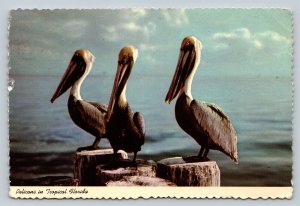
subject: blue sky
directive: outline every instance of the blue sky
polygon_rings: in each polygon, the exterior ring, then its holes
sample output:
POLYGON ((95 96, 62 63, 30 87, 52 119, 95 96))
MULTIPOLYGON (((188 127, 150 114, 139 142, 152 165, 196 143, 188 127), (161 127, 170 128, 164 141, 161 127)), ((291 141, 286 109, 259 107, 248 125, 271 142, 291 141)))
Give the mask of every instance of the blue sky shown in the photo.
POLYGON ((124 46, 131 44, 139 48, 139 55, 134 72, 140 75, 150 74, 155 75, 173 75, 177 61, 180 45, 183 38, 188 35, 195 35, 202 43, 203 47, 200 68, 202 75, 213 76, 278 76, 291 77, 292 29, 292 18, 290 10, 276 9, 176 9, 171 10, 139 9, 126 9, 124 10, 18 10, 11 12, 10 29, 10 60, 11 74, 45 74, 62 75, 74 51, 79 48, 87 48, 95 55, 96 59, 92 74, 98 74, 115 75, 118 51, 124 46))

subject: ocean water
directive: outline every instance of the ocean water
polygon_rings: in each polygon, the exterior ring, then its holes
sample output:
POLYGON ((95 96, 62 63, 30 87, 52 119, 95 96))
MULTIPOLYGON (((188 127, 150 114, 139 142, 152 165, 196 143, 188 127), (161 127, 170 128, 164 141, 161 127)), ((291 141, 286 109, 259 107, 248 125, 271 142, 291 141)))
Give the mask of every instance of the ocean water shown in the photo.
MULTIPOLYGON (((240 164, 236 165, 226 156, 220 152, 211 150, 208 157, 213 160, 217 161, 221 171, 221 184, 225 186, 290 186, 292 177, 292 87, 290 78, 278 77, 205 77, 197 75, 193 81, 192 92, 195 99, 215 103, 224 109, 229 116, 237 131, 240 164)), ((78 147, 90 145, 93 141, 93 137, 76 126, 69 117, 67 106, 69 91, 59 98, 55 103, 51 104, 50 99, 60 80, 61 76, 50 76, 10 75, 15 81, 14 89, 10 93, 9 129, 10 141, 10 171, 12 179, 23 179, 39 177, 49 175, 68 175, 72 177, 73 153, 78 147)), ((179 128, 175 119, 174 108, 175 101, 169 105, 164 103, 164 99, 170 84, 172 76, 144 76, 132 75, 127 85, 127 98, 133 110, 141 112, 145 118, 146 128, 146 141, 138 155, 141 158, 158 160, 166 157, 196 155, 200 147, 196 142, 179 128)), ((83 84, 81 92, 84 99, 107 103, 110 95, 114 77, 110 76, 90 75, 83 84)), ((102 139, 99 147, 110 148, 108 140, 102 139)))

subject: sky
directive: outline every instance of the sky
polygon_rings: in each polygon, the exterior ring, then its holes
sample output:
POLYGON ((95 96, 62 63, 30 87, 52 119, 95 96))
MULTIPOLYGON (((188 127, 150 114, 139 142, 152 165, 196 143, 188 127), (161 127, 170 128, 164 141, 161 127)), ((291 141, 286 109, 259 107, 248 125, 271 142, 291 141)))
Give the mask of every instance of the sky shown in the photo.
POLYGON ((75 50, 81 48, 89 49, 96 58, 92 73, 96 75, 114 75, 116 71, 118 54, 121 48, 130 44, 138 48, 139 53, 134 72, 139 75, 167 75, 174 72, 182 39, 186 36, 194 35, 203 43, 202 55, 199 69, 202 75, 211 76, 276 76, 291 77, 292 45, 292 17, 291 11, 282 9, 122 9, 110 10, 15 10, 11 12, 9 33, 10 69, 10 75, 62 75, 66 68, 75 50))

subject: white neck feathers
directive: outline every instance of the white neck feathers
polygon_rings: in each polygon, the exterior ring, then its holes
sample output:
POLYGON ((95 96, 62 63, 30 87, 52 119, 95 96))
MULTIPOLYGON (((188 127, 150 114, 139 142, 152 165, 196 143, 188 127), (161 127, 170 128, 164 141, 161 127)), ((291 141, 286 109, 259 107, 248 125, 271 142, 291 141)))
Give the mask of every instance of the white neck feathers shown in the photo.
POLYGON ((82 100, 80 93, 81 85, 84 80, 88 74, 92 66, 92 64, 88 64, 90 65, 87 65, 87 68, 85 72, 73 85, 70 92, 70 95, 73 95, 76 99, 81 100, 82 100))
POLYGON ((192 73, 188 76, 184 83, 184 85, 182 89, 182 92, 186 94, 189 98, 193 99, 192 93, 191 92, 191 88, 192 82, 196 69, 193 69, 192 73))
POLYGON ((202 46, 200 42, 198 43, 200 44, 195 44, 195 62, 191 72, 187 78, 186 79, 184 83, 184 85, 181 91, 181 93, 185 93, 189 98, 193 99, 191 89, 192 82, 197 69, 200 63, 201 57, 201 52, 202 46))
POLYGON ((122 91, 118 100, 118 105, 123 106, 127 104, 126 93, 126 88, 127 84, 126 83, 122 91))

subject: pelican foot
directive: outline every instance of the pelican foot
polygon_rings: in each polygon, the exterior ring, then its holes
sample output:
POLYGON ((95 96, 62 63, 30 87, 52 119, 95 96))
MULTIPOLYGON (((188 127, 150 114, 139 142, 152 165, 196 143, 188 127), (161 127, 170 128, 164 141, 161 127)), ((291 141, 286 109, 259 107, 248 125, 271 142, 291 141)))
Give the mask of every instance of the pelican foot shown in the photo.
POLYGON ((188 163, 199 162, 204 162, 209 161, 211 160, 206 157, 202 158, 204 157, 194 156, 189 156, 187 157, 183 157, 183 160, 188 163))
POLYGON ((91 146, 81 147, 80 146, 77 150, 77 152, 86 151, 90 151, 100 149, 100 147, 96 146, 98 147, 94 147, 92 144, 91 146))

